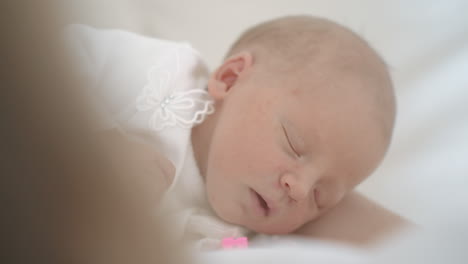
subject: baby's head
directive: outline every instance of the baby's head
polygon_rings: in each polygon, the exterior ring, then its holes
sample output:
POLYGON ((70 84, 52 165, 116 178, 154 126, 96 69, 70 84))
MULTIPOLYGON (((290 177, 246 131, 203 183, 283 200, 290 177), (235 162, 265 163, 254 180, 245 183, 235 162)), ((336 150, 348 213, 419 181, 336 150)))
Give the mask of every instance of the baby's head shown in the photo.
POLYGON ((193 131, 193 141, 196 158, 202 174, 206 180, 207 194, 212 208, 224 220, 263 233, 287 233, 316 218, 334 206, 359 183, 369 176, 382 160, 390 143, 395 115, 395 105, 392 84, 384 62, 360 37, 343 27, 327 20, 304 16, 277 19, 261 24, 245 32, 232 47, 222 65, 213 72, 208 84, 208 90, 215 101, 216 112, 193 131))

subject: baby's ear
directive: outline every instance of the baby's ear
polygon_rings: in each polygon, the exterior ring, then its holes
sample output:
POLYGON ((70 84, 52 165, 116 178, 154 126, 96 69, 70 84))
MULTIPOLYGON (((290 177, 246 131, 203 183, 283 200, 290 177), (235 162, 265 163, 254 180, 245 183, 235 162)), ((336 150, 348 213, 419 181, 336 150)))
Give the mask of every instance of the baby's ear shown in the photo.
POLYGON ((211 96, 216 100, 220 100, 224 98, 235 84, 241 75, 245 74, 246 70, 250 68, 253 62, 253 58, 251 52, 243 51, 232 56, 225 60, 221 66, 212 74, 208 83, 208 91, 211 96))

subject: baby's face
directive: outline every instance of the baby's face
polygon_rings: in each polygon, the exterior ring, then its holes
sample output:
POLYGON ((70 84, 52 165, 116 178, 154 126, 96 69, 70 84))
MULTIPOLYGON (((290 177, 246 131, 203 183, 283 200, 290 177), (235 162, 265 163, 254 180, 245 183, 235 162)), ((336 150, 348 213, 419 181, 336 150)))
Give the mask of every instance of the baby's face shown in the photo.
POLYGON ((218 105, 218 118, 211 142, 206 170, 206 181, 208 198, 215 212, 226 221, 244 226, 257 232, 278 234, 291 232, 335 206, 344 196, 371 173, 382 159, 387 147, 387 143, 376 123, 372 114, 372 108, 366 102, 366 96, 358 95, 355 89, 349 89, 337 86, 344 85, 360 85, 351 78, 340 77, 332 84, 329 80, 318 75, 303 73, 290 78, 276 75, 271 76, 253 71, 240 78, 222 100, 222 105, 218 105))

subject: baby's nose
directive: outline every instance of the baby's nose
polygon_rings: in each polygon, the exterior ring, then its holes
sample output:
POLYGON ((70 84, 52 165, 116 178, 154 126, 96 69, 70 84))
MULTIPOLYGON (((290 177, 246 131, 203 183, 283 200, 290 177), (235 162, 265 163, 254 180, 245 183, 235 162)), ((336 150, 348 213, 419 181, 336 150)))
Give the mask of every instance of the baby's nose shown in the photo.
POLYGON ((311 189, 311 184, 305 182, 300 180, 298 177, 292 174, 287 174, 282 177, 281 176, 280 182, 281 186, 285 189, 287 193, 290 198, 296 201, 301 201, 308 198, 309 197, 309 193, 311 189))

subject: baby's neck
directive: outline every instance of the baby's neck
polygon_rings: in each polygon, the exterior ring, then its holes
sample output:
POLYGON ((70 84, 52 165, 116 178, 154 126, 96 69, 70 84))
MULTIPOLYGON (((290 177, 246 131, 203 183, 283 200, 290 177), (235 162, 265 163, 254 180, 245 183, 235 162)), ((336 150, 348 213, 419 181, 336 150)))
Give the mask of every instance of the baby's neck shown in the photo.
POLYGON ((203 178, 205 178, 208 159, 209 152, 211 141, 217 118, 217 113, 216 110, 214 114, 208 115, 202 123, 192 128, 191 139, 195 158, 198 167, 203 178))

